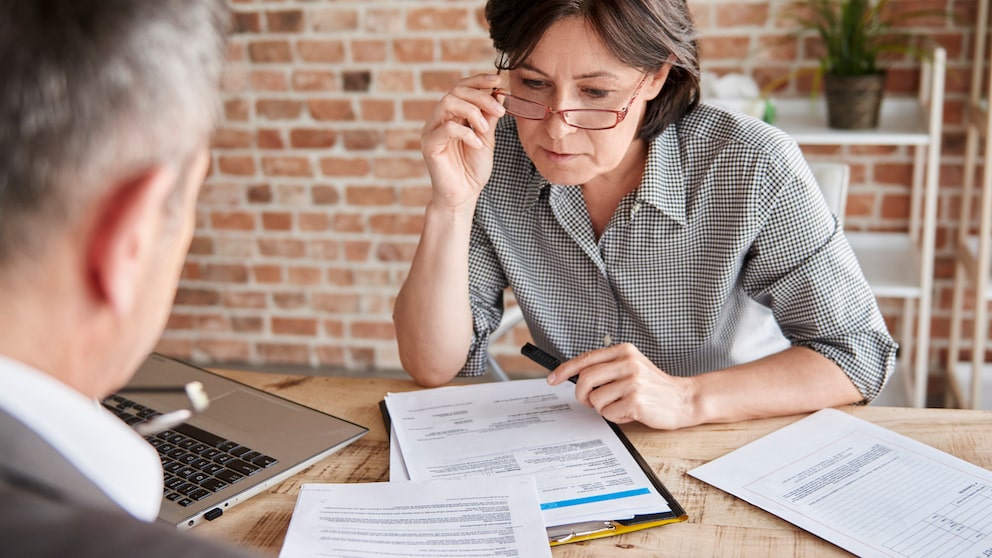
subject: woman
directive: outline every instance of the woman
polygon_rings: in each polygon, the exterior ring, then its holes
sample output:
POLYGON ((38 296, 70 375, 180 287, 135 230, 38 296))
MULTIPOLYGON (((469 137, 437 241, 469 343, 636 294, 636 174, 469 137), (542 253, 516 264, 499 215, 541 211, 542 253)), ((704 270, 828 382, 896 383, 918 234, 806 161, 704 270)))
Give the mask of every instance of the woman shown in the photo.
POLYGON ((565 362, 547 378, 553 385, 577 375, 576 397, 616 423, 636 421, 661 429, 803 412, 836 405, 871 401, 894 368, 895 346, 840 227, 827 208, 796 144, 786 135, 752 118, 698 104, 699 88, 694 26, 684 0, 490 0, 485 9, 501 72, 465 78, 443 97, 423 130, 422 147, 433 187, 421 241, 393 313, 401 359, 406 370, 422 385, 441 385, 456 376, 483 373, 489 334, 500 324, 503 289, 511 286, 537 344, 565 362))

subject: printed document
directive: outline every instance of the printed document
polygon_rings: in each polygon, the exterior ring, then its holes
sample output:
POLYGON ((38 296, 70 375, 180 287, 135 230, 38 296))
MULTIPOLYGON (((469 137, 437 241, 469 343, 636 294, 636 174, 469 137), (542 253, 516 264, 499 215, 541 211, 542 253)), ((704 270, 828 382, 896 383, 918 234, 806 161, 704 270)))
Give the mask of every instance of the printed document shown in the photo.
POLYGON ((369 557, 374 558, 421 558, 425 556, 479 558, 516 556, 521 557, 550 558, 551 552, 538 507, 536 489, 532 478, 488 479, 485 483, 461 480, 426 482, 336 484, 306 484, 302 486, 279 558, 369 557))
POLYGON ((992 557, 992 473, 932 447, 837 410, 824 409, 689 472, 693 476, 768 511, 859 556, 916 557, 943 556, 992 557))
POLYGON ((391 455, 391 463, 403 463, 412 480, 433 480, 479 477, 495 478, 531 475, 536 479, 544 525, 552 526, 589 521, 631 518, 635 515, 668 512, 671 508, 606 421, 593 410, 580 404, 574 397, 574 384, 550 386, 542 379, 535 379, 447 387, 387 395, 386 402, 397 442, 390 447, 402 455, 391 455))

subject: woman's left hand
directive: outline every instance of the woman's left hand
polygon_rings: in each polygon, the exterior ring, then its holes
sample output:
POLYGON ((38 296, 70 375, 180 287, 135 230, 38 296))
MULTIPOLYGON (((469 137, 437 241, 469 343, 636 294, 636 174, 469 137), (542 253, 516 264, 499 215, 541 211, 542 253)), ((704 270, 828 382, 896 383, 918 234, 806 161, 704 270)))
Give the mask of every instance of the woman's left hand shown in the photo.
POLYGON ((694 423, 693 412, 693 383, 691 379, 672 376, 659 369, 632 344, 626 343, 587 352, 563 363, 548 377, 548 382, 554 386, 578 375, 575 392, 578 401, 594 408, 606 419, 619 424, 636 421, 657 429, 677 429, 694 423))

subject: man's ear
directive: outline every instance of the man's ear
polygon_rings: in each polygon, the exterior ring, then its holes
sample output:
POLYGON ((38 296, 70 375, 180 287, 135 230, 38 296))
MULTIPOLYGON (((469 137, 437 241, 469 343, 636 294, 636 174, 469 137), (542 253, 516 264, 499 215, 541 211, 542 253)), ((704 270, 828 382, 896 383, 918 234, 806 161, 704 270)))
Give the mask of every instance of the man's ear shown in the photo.
POLYGON ((176 171, 159 166, 145 169, 139 173, 117 183, 97 202, 88 232, 85 263, 89 281, 89 289, 97 304, 106 304, 115 314, 125 315, 133 308, 144 277, 143 273, 159 246, 157 241, 163 226, 165 200, 176 185, 176 171))

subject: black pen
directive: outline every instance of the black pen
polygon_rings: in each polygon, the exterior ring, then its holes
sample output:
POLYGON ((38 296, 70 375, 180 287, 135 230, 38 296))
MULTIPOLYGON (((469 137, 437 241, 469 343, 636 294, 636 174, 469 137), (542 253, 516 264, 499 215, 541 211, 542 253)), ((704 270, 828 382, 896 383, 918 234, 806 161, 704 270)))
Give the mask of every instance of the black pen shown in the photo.
MULTIPOLYGON (((550 371, 554 371, 561 363, 558 359, 536 346, 528 342, 520 349, 522 354, 550 371)), ((577 383, 578 375, 574 375, 568 379, 573 383, 577 383)))

